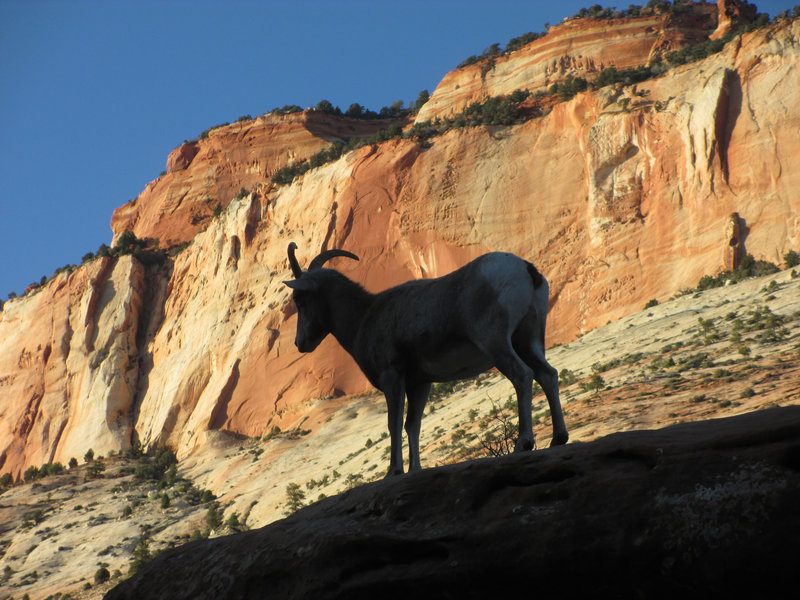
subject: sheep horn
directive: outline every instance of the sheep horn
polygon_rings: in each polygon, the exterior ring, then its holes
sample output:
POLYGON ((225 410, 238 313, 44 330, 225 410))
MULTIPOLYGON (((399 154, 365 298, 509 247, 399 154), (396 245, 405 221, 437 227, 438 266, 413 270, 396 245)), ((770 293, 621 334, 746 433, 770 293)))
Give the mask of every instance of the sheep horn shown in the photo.
POLYGON ((324 263, 329 260, 336 257, 346 257, 351 258, 357 261, 360 259, 357 256, 347 251, 336 249, 333 249, 321 252, 318 256, 313 259, 309 265, 308 271, 315 270, 321 268, 324 263))
POLYGON ((297 280, 301 277, 303 272, 296 258, 295 253, 297 246, 295 242, 291 242, 288 247, 288 256, 291 269, 294 276, 297 280))

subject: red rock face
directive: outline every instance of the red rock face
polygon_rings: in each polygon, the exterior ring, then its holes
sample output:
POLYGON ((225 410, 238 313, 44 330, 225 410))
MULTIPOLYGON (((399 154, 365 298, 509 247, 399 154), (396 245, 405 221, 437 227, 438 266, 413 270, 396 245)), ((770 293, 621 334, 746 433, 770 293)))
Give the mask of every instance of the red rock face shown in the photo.
POLYGON ((348 134, 348 122, 313 113, 265 118, 212 131, 207 139, 180 148, 170 156, 171 171, 114 214, 114 232, 131 229, 140 237, 160 237, 162 242, 193 240, 168 270, 146 270, 131 258, 95 261, 51 282, 28 297, 7 302, 0 316, 0 395, 9 402, 0 403, 0 469, 18 474, 28 465, 126 446, 133 432, 144 442, 168 443, 184 457, 218 430, 253 436, 302 424, 314 398, 362 392, 370 388, 350 357, 329 337, 313 354, 299 354, 294 346, 296 318, 284 280, 290 276, 285 247, 294 240, 303 266, 322 248, 344 248, 362 257, 360 262, 340 258, 330 264, 374 292, 412 278, 441 276, 488 250, 509 250, 535 263, 551 284, 548 343, 560 342, 642 308, 650 298, 664 299, 733 264, 743 252, 777 263, 786 251, 800 247, 800 169, 792 167, 800 154, 800 20, 748 34, 705 61, 685 65, 636 86, 609 86, 554 105, 547 115, 515 126, 454 129, 424 144, 407 138, 364 147, 278 188, 267 184, 269 173, 348 134), (233 201, 241 186, 257 192, 233 201), (217 200, 224 208, 220 216, 209 217, 217 200))
POLYGON ((187 168, 199 151, 199 147, 197 142, 186 142, 171 152, 167 160, 167 172, 170 173, 183 170, 187 168))
POLYGON ((167 172, 147 185, 140 196, 114 211, 111 222, 115 237, 130 229, 140 238, 158 238, 162 248, 188 241, 207 225, 217 204, 224 207, 239 194, 241 189, 268 188, 267 183, 276 170, 288 164, 302 161, 336 141, 355 136, 366 136, 389 125, 385 120, 368 121, 334 117, 314 110, 284 115, 264 115, 253 120, 240 122, 210 130, 206 138, 193 142, 186 142, 171 152, 167 161, 167 172))

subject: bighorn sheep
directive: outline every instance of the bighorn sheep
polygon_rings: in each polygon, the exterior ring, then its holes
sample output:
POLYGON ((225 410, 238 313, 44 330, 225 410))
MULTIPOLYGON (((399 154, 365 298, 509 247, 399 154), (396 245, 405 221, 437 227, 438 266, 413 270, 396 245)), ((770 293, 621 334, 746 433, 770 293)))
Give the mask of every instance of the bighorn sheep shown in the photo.
POLYGON ((488 253, 445 276, 434 279, 413 280, 373 295, 340 273, 321 266, 333 257, 359 258, 350 252, 334 249, 318 254, 304 273, 295 256, 296 244, 292 241, 287 251, 294 280, 283 282, 291 288, 298 315, 295 344, 301 352, 312 352, 330 332, 354 359, 373 386, 385 393, 391 442, 390 474, 403 474, 402 437, 404 404, 407 395, 408 405, 405 427, 409 442, 409 471, 420 469, 419 438, 422 415, 433 382, 450 381, 472 377, 494 366, 516 387, 519 417, 519 434, 514 451, 532 450, 534 443, 532 427, 532 385, 534 379, 541 385, 549 402, 553 427, 552 445, 567 443, 568 435, 559 400, 557 371, 545 360, 544 336, 549 294, 548 283, 533 265, 511 253, 488 253))

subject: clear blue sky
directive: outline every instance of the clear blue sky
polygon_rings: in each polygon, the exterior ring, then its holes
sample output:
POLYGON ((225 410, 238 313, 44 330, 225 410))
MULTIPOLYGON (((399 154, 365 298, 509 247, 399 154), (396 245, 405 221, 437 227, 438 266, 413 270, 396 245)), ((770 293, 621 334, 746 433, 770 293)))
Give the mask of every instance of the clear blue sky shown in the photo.
MULTIPOLYGON (((468 56, 527 32, 538 30, 595 3, 589 0, 497 0, 477 2, 470 0, 350 0, 262 2, 186 0, 124 2, 120 0, 0 0, 0 300, 13 291, 20 295, 28 284, 111 241, 110 219, 113 210, 135 196, 164 169, 168 153, 185 139, 193 139, 210 126, 249 114, 255 116, 287 103, 308 107, 325 98, 344 109, 355 101, 375 111, 397 100, 414 101, 422 88, 432 92, 443 76, 468 56)), ((773 14, 800 1, 760 0, 759 10, 773 14)))

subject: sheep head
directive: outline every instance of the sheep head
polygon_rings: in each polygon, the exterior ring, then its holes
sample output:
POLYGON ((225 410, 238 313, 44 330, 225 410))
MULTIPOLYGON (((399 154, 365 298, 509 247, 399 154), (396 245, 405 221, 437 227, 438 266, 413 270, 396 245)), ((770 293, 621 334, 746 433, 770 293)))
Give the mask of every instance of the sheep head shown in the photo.
POLYGON ((298 262, 295 255, 297 245, 292 241, 288 247, 288 256, 290 267, 295 279, 283 283, 292 289, 292 296, 298 311, 298 320, 295 344, 301 352, 312 352, 330 332, 328 320, 327 300, 320 289, 321 283, 322 266, 329 260, 336 257, 346 257, 359 260, 357 256, 347 251, 335 249, 323 251, 312 260, 307 271, 303 271, 298 262))

